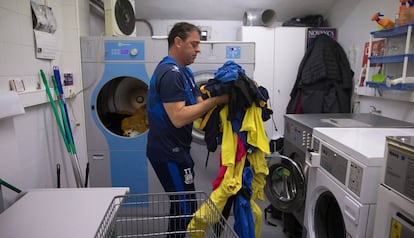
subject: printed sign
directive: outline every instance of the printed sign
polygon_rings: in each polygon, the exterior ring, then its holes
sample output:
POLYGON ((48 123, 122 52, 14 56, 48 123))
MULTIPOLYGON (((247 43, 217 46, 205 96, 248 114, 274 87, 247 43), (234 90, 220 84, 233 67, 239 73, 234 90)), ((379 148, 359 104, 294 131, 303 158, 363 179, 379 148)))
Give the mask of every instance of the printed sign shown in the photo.
POLYGON ((312 41, 319 35, 321 34, 325 34, 329 36, 334 40, 336 41, 337 39, 337 32, 336 28, 308 28, 307 33, 307 46, 309 46, 312 41))

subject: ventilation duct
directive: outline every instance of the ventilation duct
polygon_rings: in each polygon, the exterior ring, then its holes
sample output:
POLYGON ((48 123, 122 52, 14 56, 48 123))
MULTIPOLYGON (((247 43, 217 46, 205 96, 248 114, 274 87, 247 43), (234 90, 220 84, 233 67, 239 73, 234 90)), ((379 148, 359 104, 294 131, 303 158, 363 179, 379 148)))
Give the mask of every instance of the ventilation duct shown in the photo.
POLYGON ((264 9, 266 10, 260 9, 250 9, 245 11, 243 18, 243 25, 246 26, 270 26, 274 21, 276 17, 276 14, 274 10, 270 9, 264 9))

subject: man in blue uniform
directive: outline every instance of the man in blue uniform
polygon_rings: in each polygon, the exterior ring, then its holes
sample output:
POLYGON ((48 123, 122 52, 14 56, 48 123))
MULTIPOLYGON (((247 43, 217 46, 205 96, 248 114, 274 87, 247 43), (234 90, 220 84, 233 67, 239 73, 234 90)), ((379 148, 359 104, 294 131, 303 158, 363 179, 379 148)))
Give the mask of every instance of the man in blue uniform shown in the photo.
MULTIPOLYGON (((200 92, 194 80, 194 76, 188 65, 192 64, 200 50, 200 29, 191 23, 181 22, 175 24, 168 35, 168 55, 160 62, 151 78, 147 101, 147 112, 149 124, 147 155, 163 187, 166 192, 187 191, 194 191, 194 163, 190 153, 190 146, 192 139, 192 122, 216 106, 228 102, 228 95, 214 97, 203 100, 200 92)), ((170 196, 171 204, 170 215, 178 215, 193 214, 197 207, 195 203, 183 202, 183 196, 170 196)), ((179 218, 169 220, 169 231, 185 231, 189 219, 179 218)), ((183 233, 170 236, 168 237, 184 237, 183 233)))

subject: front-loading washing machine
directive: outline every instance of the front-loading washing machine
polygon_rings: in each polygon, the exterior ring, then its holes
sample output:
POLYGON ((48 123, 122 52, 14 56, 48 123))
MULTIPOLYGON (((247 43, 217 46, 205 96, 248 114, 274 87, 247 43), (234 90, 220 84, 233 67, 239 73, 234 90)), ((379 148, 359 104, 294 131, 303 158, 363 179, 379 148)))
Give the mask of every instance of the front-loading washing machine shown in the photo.
POLYGON ((312 147, 314 151, 308 154, 306 161, 310 166, 308 173, 307 196, 306 195, 304 224, 307 231, 307 237, 313 238, 324 237, 339 237, 368 238, 373 237, 373 231, 375 215, 377 204, 377 196, 380 180, 380 176, 384 163, 385 137, 396 135, 414 135, 414 129, 400 128, 314 128, 312 142, 312 147))
POLYGON ((81 47, 81 60, 83 84, 83 90, 85 113, 85 120, 88 160, 90 169, 89 176, 89 183, 91 187, 114 186, 130 187, 131 193, 148 193, 150 189, 162 191, 162 187, 157 180, 149 180, 150 176, 157 177, 148 163, 146 155, 147 131, 148 127, 146 117, 146 97, 150 78, 159 61, 168 54, 168 45, 166 39, 153 39, 149 37, 98 37, 81 37, 80 43, 81 47))
MULTIPOLYGON (((244 69, 247 76, 253 79, 253 75, 255 64, 255 42, 227 41, 201 41, 200 45, 201 51, 197 56, 195 62, 189 66, 194 73, 196 84, 201 85, 209 80, 214 78, 214 73, 228 61, 231 60, 238 64, 244 69)), ((204 191, 208 193, 212 191, 212 183, 216 177, 220 167, 219 156, 220 151, 218 147, 215 152, 209 152, 204 139, 204 132, 198 127, 202 119, 193 122, 193 129, 192 133, 193 141, 191 150, 191 154, 195 162, 195 181, 196 189, 204 191)))
POLYGON ((408 238, 414 237, 414 136, 403 136, 391 136, 386 138, 385 166, 383 167, 381 179, 381 184, 378 193, 378 201, 374 227, 374 237, 383 238, 389 237, 408 238))
MULTIPOLYGON (((225 62, 230 60, 233 61, 242 67, 248 77, 252 78, 253 76, 255 61, 255 42, 227 41, 201 41, 200 46, 200 52, 197 56, 193 64, 189 65, 190 69, 193 71, 196 83, 199 85, 209 82, 207 81, 214 78, 214 74, 219 68, 223 66, 225 62)), ((204 144, 204 133, 197 126, 197 122, 194 123, 193 140, 195 143, 204 144)))
POLYGON ((284 116, 285 120, 282 155, 275 153, 267 156, 269 171, 267 178, 265 189, 266 196, 273 206, 288 217, 292 214, 294 219, 288 219, 287 226, 295 228, 289 233, 293 233, 300 237, 306 237, 306 229, 303 229, 304 225, 305 201, 307 192, 308 166, 305 161, 306 154, 311 147, 311 141, 314 127, 340 128, 414 128, 414 124, 403 121, 397 120, 374 114, 368 113, 358 113, 354 114, 346 113, 326 113, 324 114, 287 114, 284 116))

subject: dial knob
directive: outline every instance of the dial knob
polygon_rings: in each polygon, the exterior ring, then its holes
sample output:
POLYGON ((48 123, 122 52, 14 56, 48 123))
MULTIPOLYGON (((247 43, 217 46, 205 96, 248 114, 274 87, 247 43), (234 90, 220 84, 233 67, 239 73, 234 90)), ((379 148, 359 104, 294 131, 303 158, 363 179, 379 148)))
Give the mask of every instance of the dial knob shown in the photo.
POLYGON ((138 54, 138 49, 134 48, 130 50, 130 55, 135 56, 138 54))

